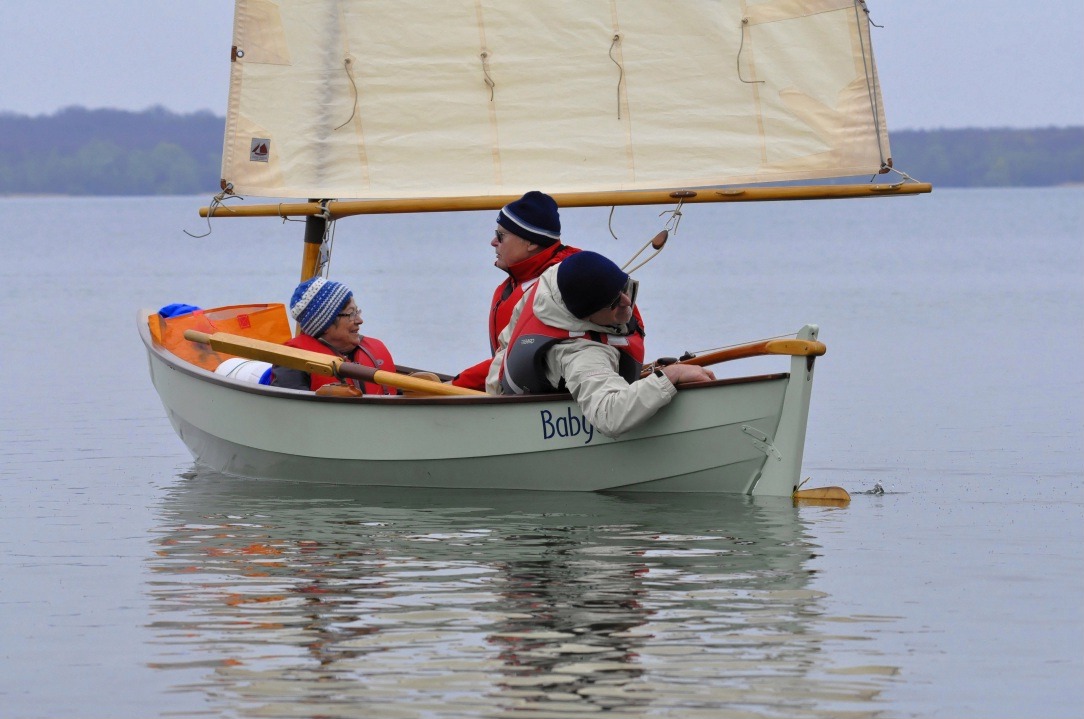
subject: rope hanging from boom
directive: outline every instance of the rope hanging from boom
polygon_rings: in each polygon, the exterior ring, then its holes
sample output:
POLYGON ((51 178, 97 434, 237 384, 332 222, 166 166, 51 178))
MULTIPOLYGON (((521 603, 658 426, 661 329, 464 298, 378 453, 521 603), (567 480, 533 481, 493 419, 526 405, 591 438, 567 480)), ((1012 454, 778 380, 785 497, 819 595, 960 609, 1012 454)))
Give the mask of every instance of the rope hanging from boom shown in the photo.
MULTIPOLYGON (((684 194, 678 194, 678 202, 674 209, 661 212, 659 216, 670 215, 661 231, 639 249, 621 268, 629 274, 639 269, 655 258, 662 251, 671 232, 676 235, 682 214, 682 208, 685 198, 684 194), (650 245, 655 251, 641 262, 630 269, 626 270, 650 245)), ((610 214, 611 225, 610 230, 612 236, 617 239, 612 229, 613 206, 610 214)))
POLYGON ((230 183, 224 183, 221 192, 213 196, 208 208, 206 216, 207 226, 207 232, 199 235, 183 230, 184 233, 192 238, 199 239, 209 236, 212 232, 211 219, 219 207, 229 210, 224 201, 231 199, 243 200, 242 197, 233 194, 233 185, 230 183))

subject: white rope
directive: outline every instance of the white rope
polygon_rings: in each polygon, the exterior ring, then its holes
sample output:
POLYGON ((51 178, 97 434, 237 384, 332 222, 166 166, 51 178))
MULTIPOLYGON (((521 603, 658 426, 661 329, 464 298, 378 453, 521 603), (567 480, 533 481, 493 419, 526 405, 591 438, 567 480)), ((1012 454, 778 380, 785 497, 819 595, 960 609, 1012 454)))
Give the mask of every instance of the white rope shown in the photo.
POLYGON ((317 270, 317 274, 322 274, 327 278, 329 275, 332 253, 335 235, 335 222, 329 219, 329 214, 325 204, 325 231, 319 254, 319 258, 317 270))
POLYGON ((211 220, 218 208, 222 208, 230 212, 233 212, 225 204, 225 200, 235 199, 243 201, 242 197, 233 194, 233 187, 232 183, 227 183, 222 191, 214 196, 209 204, 206 220, 207 224, 207 232, 203 234, 197 235, 184 230, 182 231, 190 237, 198 239, 206 237, 212 233, 211 220))
MULTIPOLYGON (((676 235, 682 214, 682 208, 685 198, 681 198, 674 209, 661 212, 658 216, 671 215, 664 224, 663 229, 667 234, 667 238, 663 239, 663 244, 658 247, 655 252, 647 257, 641 262, 630 269, 626 270, 653 242, 655 238, 649 240, 620 268, 628 274, 631 274, 645 265, 659 255, 665 247, 665 241, 670 234, 676 235)), ((610 219, 612 224, 614 207, 611 207, 610 219)), ((610 225, 610 231, 612 236, 617 239, 610 225)))
POLYGON ((661 248, 642 262, 629 270, 625 269, 651 245, 652 240, 648 240, 621 268, 622 270, 631 275, 634 271, 638 269, 655 257, 661 250, 661 248))

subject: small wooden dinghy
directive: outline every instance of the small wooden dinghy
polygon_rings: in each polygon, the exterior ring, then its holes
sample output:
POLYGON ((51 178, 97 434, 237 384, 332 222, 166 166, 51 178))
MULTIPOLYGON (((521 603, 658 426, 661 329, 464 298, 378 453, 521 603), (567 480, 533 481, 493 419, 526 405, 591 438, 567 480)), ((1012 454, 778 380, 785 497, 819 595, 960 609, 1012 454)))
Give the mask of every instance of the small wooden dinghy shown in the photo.
MULTIPOLYGON (((561 208, 661 204, 676 218, 684 204, 900 196, 931 191, 909 178, 886 184, 837 184, 837 179, 893 172, 865 1, 855 0, 682 1, 516 0, 429 3, 424 13, 407 13, 392 0, 237 0, 230 62, 231 84, 223 152, 221 194, 201 213, 208 218, 295 217, 306 219, 301 279, 325 273, 332 229, 339 218, 376 213, 495 210, 532 189, 553 195, 561 208), (239 194, 277 199, 265 205, 230 204, 239 194)), ((248 352, 214 325, 205 344, 167 341, 152 332, 155 314, 145 311, 139 322, 153 381, 173 425, 198 462, 220 471, 250 477, 368 485, 591 491, 598 490, 729 492, 789 496, 796 492, 801 464, 816 352, 747 347, 748 353, 780 352, 791 357, 779 372, 688 386, 648 423, 614 440, 596 433, 567 395, 508 397, 424 395, 333 397, 271 387, 217 370, 223 359, 248 352)), ((817 343, 817 327, 808 324, 796 336, 798 343, 817 343)), ((282 336, 247 335, 237 322, 241 339, 281 342, 282 336)))

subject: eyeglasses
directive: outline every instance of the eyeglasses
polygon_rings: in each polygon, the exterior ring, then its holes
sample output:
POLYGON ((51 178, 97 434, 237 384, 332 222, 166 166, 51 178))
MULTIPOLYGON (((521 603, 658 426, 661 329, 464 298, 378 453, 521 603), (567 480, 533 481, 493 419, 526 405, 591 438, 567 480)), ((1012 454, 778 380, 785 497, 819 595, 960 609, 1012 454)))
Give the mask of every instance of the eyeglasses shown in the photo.
POLYGON ((630 277, 625 285, 614 300, 609 305, 609 309, 613 310, 617 309, 621 302, 623 296, 628 296, 630 306, 634 305, 637 297, 639 281, 630 277))
POLYGON ((499 229, 495 231, 495 239, 498 244, 502 244, 509 233, 503 231, 499 229))
POLYGON ((356 309, 352 311, 342 312, 337 314, 337 317, 342 318, 348 318, 350 319, 361 318, 362 313, 360 309, 356 309))

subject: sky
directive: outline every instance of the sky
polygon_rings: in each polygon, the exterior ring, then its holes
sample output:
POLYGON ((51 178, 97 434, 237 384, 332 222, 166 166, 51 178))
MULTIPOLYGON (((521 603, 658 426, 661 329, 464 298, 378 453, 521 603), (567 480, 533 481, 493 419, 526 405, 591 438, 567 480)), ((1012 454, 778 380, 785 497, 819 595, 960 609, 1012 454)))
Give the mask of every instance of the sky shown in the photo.
MULTIPOLYGON (((884 29, 874 28, 874 46, 890 130, 974 127, 1040 127, 1084 124, 1084 2, 1078 0, 1015 1, 1001 0, 867 0, 872 19, 884 29)), ((232 3, 227 0, 0 0, 0 111, 31 115, 49 114, 68 106, 141 110, 156 104, 183 113, 206 109, 223 116, 228 88, 228 63, 232 32, 232 3)))

